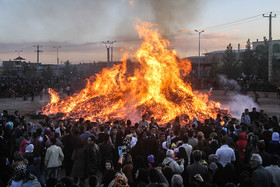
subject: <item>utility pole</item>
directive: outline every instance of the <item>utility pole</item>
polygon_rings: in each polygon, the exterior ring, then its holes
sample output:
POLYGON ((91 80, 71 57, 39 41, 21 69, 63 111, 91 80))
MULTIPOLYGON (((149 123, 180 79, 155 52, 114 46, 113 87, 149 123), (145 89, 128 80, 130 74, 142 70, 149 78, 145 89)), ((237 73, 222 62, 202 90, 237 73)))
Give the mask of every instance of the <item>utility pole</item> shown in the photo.
POLYGON ((198 59, 198 78, 200 78, 200 35, 203 31, 204 33, 204 30, 198 31, 199 30, 194 30, 194 31, 199 33, 199 49, 198 56, 199 54, 198 59))
POLYGON ((56 48, 57 52, 57 77, 59 77, 59 62, 58 49, 62 47, 60 46, 55 46, 52 48, 56 48))
POLYGON ((35 52, 37 53, 37 64, 39 64, 39 53, 44 51, 40 50, 41 46, 42 47, 44 46, 34 45, 32 46, 36 48, 35 52))
POLYGON ((114 43, 117 41, 105 41, 107 42, 103 41, 100 43, 103 43, 105 46, 107 50, 107 67, 111 66, 110 65, 110 47, 111 49, 111 62, 113 62, 113 42, 114 43), (110 46, 111 44, 112 46, 110 46))
POLYGON ((267 16, 266 17, 263 13, 263 17, 265 17, 269 18, 269 42, 268 57, 268 80, 270 84, 272 80, 272 72, 273 74, 272 67, 272 18, 275 18, 276 16, 276 15, 275 13, 272 17, 272 12, 269 12, 271 13, 267 16))

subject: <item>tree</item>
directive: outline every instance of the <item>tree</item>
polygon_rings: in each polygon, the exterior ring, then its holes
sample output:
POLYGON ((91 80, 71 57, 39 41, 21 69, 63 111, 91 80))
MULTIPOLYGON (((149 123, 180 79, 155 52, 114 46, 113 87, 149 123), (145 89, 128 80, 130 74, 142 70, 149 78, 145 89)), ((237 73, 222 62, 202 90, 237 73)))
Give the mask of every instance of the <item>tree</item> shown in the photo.
POLYGON ((268 50, 269 46, 268 41, 264 36, 264 45, 261 45, 257 46, 255 50, 257 59, 257 76, 263 78, 264 80, 268 80, 268 50))
POLYGON ((226 51, 225 49, 225 54, 223 56, 223 60, 222 58, 223 63, 222 68, 222 73, 226 74, 230 79, 235 79, 239 77, 240 73, 239 67, 238 66, 238 62, 236 58, 236 54, 232 49, 232 47, 230 43, 227 47, 226 51))
POLYGON ((211 60, 211 69, 209 75, 210 73, 210 78, 212 78, 212 79, 216 78, 217 75, 220 74, 221 70, 221 67, 220 69, 218 61, 214 55, 211 60))
POLYGON ((256 75, 257 73, 257 59, 255 53, 256 52, 251 49, 251 44, 250 39, 248 39, 245 51, 241 55, 241 60, 242 64, 241 67, 241 71, 247 75, 256 75))

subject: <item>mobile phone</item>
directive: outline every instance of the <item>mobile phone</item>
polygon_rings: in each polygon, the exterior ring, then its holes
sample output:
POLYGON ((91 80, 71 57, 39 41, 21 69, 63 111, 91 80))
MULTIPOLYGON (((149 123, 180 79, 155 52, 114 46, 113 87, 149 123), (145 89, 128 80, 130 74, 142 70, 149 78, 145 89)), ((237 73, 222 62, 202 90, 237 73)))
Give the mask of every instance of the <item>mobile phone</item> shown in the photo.
POLYGON ((119 155, 124 154, 128 153, 127 152, 127 147, 125 146, 118 146, 118 151, 119 155))

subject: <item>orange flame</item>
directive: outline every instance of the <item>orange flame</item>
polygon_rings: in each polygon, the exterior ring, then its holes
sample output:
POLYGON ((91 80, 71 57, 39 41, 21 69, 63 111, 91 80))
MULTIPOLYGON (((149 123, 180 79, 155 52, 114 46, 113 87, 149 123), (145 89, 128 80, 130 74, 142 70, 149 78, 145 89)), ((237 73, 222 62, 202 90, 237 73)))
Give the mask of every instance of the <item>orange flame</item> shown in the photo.
POLYGON ((153 24, 139 21, 135 27, 143 41, 135 56, 141 67, 134 72, 134 76, 127 76, 126 61, 128 54, 125 54, 121 64, 115 65, 110 69, 105 69, 99 74, 88 79, 86 87, 79 93, 61 100, 54 91, 49 92, 52 96, 51 102, 42 111, 47 115, 61 113, 65 113, 65 117, 78 118, 82 117, 92 121, 98 119, 103 121, 113 119, 124 119, 139 120, 141 115, 144 113, 154 117, 158 122, 163 124, 172 120, 177 116, 188 114, 189 117, 197 117, 198 119, 215 118, 217 113, 221 110, 220 103, 209 100, 208 95, 192 91, 191 84, 184 82, 182 78, 191 72, 191 65, 190 61, 179 58, 175 50, 168 50, 169 42, 162 38, 153 24))

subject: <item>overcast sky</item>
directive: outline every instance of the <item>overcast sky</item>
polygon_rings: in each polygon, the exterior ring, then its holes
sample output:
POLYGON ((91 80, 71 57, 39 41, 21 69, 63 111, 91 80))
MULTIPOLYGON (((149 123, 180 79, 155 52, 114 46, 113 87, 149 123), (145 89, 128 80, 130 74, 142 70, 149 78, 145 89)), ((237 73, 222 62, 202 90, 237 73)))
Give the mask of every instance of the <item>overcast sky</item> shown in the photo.
POLYGON ((268 27, 269 19, 262 16, 262 14, 268 15, 271 11, 277 16, 272 21, 272 31, 273 39, 280 39, 280 0, 176 0, 46 0, 0 0, 0 60, 15 59, 18 55, 17 51, 23 51, 19 54, 28 61, 36 62, 36 55, 34 45, 41 45, 40 62, 45 63, 56 63, 56 49, 52 46, 61 46, 59 53, 60 62, 68 60, 72 63, 100 61, 106 61, 106 47, 99 42, 106 41, 117 41, 114 45, 114 60, 120 60, 122 54, 121 49, 135 49, 141 44, 137 32, 133 29, 137 18, 158 24, 160 31, 170 42, 171 48, 175 49, 181 57, 193 56, 198 54, 198 34, 194 30, 206 30, 201 35, 201 53, 217 50, 224 50, 230 42, 236 50, 239 42, 243 49, 248 38, 252 41, 263 40, 264 35, 268 37, 268 27))

